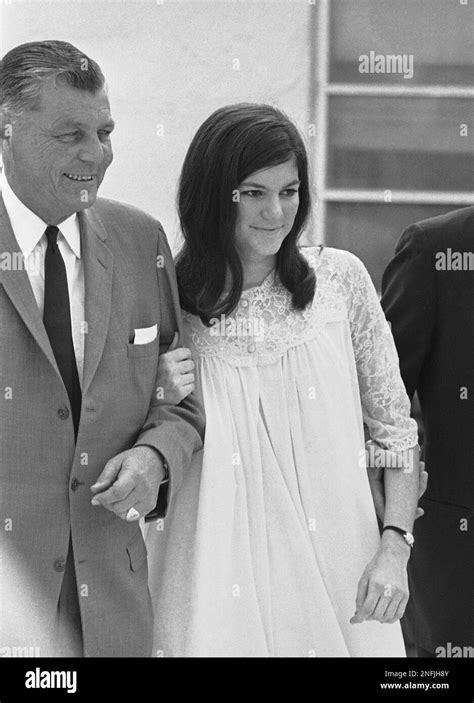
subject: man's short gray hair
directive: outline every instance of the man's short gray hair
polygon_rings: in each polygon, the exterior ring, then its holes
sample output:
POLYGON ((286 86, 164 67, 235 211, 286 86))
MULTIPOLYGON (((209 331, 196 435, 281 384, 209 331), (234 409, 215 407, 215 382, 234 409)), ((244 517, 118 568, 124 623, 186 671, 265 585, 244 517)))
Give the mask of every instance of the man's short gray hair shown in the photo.
POLYGON ((105 87, 105 78, 98 64, 70 43, 56 40, 48 40, 22 44, 9 51, 0 62, 0 105, 2 129, 7 122, 12 122, 22 114, 24 110, 37 108, 42 79, 54 76, 62 80, 71 87, 93 93, 105 87))

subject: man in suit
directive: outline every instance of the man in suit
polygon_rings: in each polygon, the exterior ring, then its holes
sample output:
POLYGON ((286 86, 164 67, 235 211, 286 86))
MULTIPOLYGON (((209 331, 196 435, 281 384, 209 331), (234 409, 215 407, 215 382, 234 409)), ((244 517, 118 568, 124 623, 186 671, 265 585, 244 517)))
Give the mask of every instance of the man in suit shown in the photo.
POLYGON ((417 390, 424 422, 424 457, 429 478, 427 491, 421 502, 426 514, 414 526, 415 545, 409 563, 410 600, 406 612, 406 626, 420 656, 460 656, 474 646, 474 347, 474 207, 469 207, 411 225, 403 234, 396 249, 396 254, 384 273, 382 305, 391 324, 400 360, 401 372, 410 398, 417 390))
POLYGON ((14 656, 19 647, 40 656, 151 656, 153 616, 147 582, 147 554, 138 521, 158 506, 170 504, 194 453, 202 444, 204 421, 202 410, 192 393, 177 406, 167 403, 156 383, 159 354, 181 329, 179 301, 171 254, 161 225, 150 216, 130 206, 97 197, 97 190, 112 159, 111 136, 113 125, 102 72, 94 61, 66 42, 46 41, 17 46, 2 59, 0 71, 4 169, 0 205, 0 508, 1 543, 0 652, 14 656))

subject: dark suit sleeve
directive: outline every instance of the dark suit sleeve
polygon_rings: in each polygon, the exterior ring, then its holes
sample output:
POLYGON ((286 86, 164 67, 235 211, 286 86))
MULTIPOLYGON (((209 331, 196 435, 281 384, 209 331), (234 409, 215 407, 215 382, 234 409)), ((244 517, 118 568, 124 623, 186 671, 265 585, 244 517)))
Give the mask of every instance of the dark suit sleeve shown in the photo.
MULTIPOLYGON (((194 393, 190 394, 178 405, 169 404, 160 399, 156 391, 158 384, 157 380, 148 415, 137 440, 135 446, 146 445, 153 447, 161 453, 167 462, 169 470, 169 482, 161 486, 157 509, 158 514, 163 515, 182 482, 184 474, 189 468, 193 452, 201 448, 204 435, 204 412, 194 393)), ((182 344, 183 335, 181 314, 178 291, 172 255, 165 235, 160 225, 157 259, 157 271, 159 295, 160 327, 160 354, 165 352, 172 341, 175 331, 179 332, 178 345, 182 344)))
POLYGON ((436 305, 436 293, 434 260, 426 233, 422 228, 415 224, 406 229, 397 246, 395 255, 384 273, 382 283, 382 298, 381 303, 387 319, 390 323, 400 362, 400 370, 408 394, 411 400, 418 386, 424 362, 431 348, 435 323, 436 305))

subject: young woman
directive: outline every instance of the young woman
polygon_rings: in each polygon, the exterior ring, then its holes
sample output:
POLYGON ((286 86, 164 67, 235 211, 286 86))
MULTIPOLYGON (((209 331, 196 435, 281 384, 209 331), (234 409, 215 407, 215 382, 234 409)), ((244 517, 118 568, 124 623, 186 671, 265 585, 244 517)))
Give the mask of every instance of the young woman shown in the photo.
MULTIPOLYGON (((306 150, 296 127, 279 111, 267 105, 240 104, 219 109, 201 125, 185 157, 177 203, 185 242, 176 266, 184 318, 185 342, 195 361, 196 383, 207 417, 205 442, 165 519, 148 528, 150 585, 155 611, 155 653, 159 656, 405 656, 399 623, 408 599, 406 567, 411 548, 401 532, 411 533, 418 495, 417 430, 400 375, 395 347, 369 275, 360 261, 346 251, 297 245, 310 213, 310 191, 306 150), (385 524, 399 529, 386 529, 380 537, 364 461, 364 422, 376 444, 413 460, 385 472, 385 524)), ((189 353, 180 349, 161 357, 163 385, 177 400, 192 387, 189 353)))

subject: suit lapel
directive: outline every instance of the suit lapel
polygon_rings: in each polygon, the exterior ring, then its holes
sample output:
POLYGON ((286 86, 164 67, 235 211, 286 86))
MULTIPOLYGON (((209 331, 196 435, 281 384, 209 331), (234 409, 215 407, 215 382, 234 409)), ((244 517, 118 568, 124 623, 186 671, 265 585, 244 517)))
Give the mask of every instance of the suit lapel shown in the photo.
MULTIPOLYGON (((113 267, 113 256, 105 243, 107 236, 105 229, 99 217, 91 210, 86 210, 79 213, 79 218, 84 266, 85 290, 85 320, 87 327, 85 346, 84 372, 82 390, 84 394, 94 375, 102 354, 107 334, 110 314, 113 267)), ((15 308, 46 357, 61 378, 43 322, 30 284, 26 270, 3 270, 0 266, 0 281, 15 308)), ((0 253, 13 255, 21 252, 15 237, 2 199, 0 194, 0 253)))
POLYGON ((85 290, 85 321, 87 325, 87 332, 85 340, 85 351, 82 393, 85 394, 97 369, 104 347, 108 329, 110 315, 113 271, 113 255, 105 243, 107 234, 103 224, 99 217, 92 208, 80 212, 79 216, 84 264, 85 290))
MULTIPOLYGON (((17 270, 0 270, 0 281, 14 306, 28 329, 55 370, 60 375, 49 340, 25 269, 17 270)), ((20 248, 15 238, 7 212, 4 205, 3 200, 0 195, 0 253, 21 254, 20 248)))

